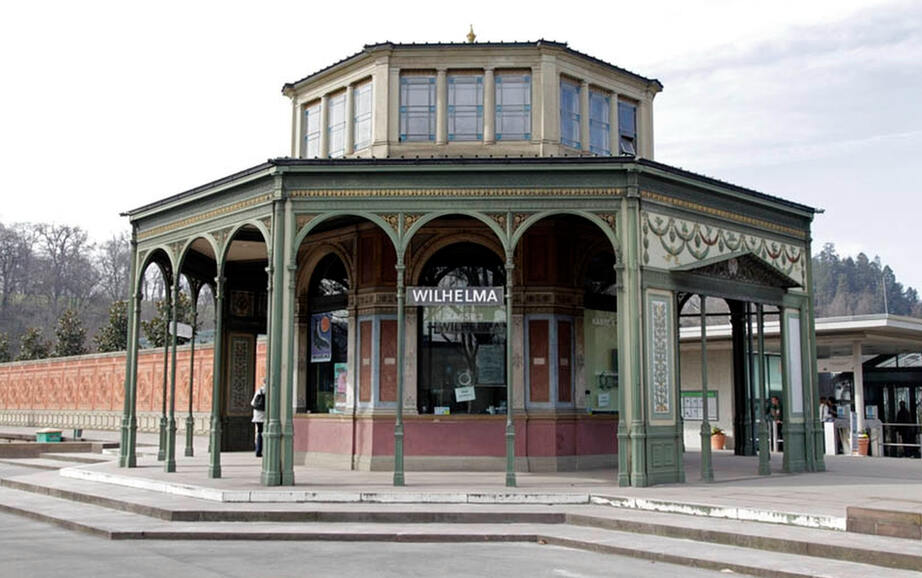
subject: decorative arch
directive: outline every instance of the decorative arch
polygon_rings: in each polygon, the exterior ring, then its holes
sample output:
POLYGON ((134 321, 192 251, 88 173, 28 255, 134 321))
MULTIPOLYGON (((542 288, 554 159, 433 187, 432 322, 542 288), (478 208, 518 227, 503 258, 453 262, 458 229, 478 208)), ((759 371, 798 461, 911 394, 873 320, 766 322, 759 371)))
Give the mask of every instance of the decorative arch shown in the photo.
POLYGON ((413 255, 412 262, 408 264, 406 278, 409 285, 416 285, 419 281, 419 277, 427 262, 440 250, 450 245, 464 242, 481 245, 494 252, 501 261, 505 261, 506 257, 503 245, 500 240, 481 232, 465 232, 435 237, 422 246, 418 254, 413 255))
POLYGON ((143 286, 145 270, 153 263, 158 267, 168 284, 172 284, 172 279, 174 267, 173 259, 170 249, 165 245, 158 245, 147 252, 143 259, 139 265, 135 281, 135 285, 132 289, 133 294, 139 293, 143 286), (156 260, 156 256, 162 254, 165 258, 165 262, 156 260), (169 270, 165 269, 164 265, 168 266, 169 270))
POLYGON ((187 256, 193 243, 200 238, 209 243, 215 256, 216 265, 222 254, 222 248, 220 248, 215 238, 210 233, 201 233, 190 238, 185 241, 180 251, 177 264, 176 270, 181 272, 187 256))
POLYGON ((260 233, 267 248, 270 262, 272 251, 271 237, 268 230, 263 222, 259 220, 254 219, 242 222, 233 227, 229 233, 220 252, 215 254, 217 257, 218 275, 223 274, 223 268, 226 262, 227 254, 233 242, 234 238, 240 230, 247 226, 251 226, 257 229, 260 233))
POLYGON ((355 264, 352 258, 340 247, 334 243, 327 242, 323 242, 316 245, 307 255, 305 260, 298 268, 296 282, 296 295, 302 296, 309 286, 310 280, 318 264, 327 256, 334 253, 342 262, 345 266, 349 282, 350 291, 354 290, 356 277, 355 264))
MULTIPOLYGON (((484 224, 496 235, 501 247, 506 247, 508 240, 506 233, 495 220, 483 213, 475 211, 455 210, 447 210, 427 213, 418 218, 403 235, 402 240, 402 247, 401 249, 404 253, 414 235, 427 224, 439 218, 454 215, 461 215, 473 218, 480 221, 484 224)), ((501 257, 505 260, 505 255, 501 253, 501 257)), ((398 251, 398 255, 402 254, 398 251)))
MULTIPOLYGON (((592 212, 574 209, 556 209, 532 214, 524 220, 513 233, 510 242, 511 249, 514 250, 525 233, 536 223, 546 218, 561 215, 572 215, 582 217, 598 226, 605 237, 610 241, 617 260, 621 261, 621 245, 614 227, 613 223, 608 221, 597 214, 592 212)), ((615 215, 612 214, 612 221, 615 215)))
MULTIPOLYGON (((382 216, 374 213, 366 212, 342 210, 344 211, 336 211, 326 212, 316 215, 312 218, 299 229, 294 238, 292 247, 299 248, 307 236, 314 229, 322 223, 336 217, 351 216, 363 218, 377 225, 388 237, 391 241, 399 259, 402 255, 396 231, 382 216)), ((297 250, 293 250, 291 255, 295 262, 289 263, 289 266, 297 266, 297 250)), ((344 260, 347 264, 350 262, 344 260)))

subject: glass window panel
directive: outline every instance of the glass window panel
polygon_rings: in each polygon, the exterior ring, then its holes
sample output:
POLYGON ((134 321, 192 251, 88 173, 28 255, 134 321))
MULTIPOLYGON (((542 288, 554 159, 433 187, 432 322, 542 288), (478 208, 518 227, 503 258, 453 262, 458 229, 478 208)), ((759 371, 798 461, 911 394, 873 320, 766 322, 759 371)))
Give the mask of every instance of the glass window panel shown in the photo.
POLYGON ((321 134, 320 117, 320 105, 319 103, 312 106, 305 108, 304 114, 305 114, 304 128, 305 132, 305 143, 303 156, 306 158, 314 158, 319 156, 320 152, 320 138, 321 134))
POLYGON ((370 81, 355 87, 353 96, 354 102, 354 149, 357 150, 367 147, 371 144, 372 134, 372 84, 370 81))
POLYGON ((483 86, 482 75, 449 75, 448 80, 448 139, 455 141, 470 141, 482 139, 483 113, 483 86))
POLYGON ((346 97, 345 92, 328 99, 328 129, 329 157, 340 157, 344 155, 345 151, 345 139, 346 113, 345 109, 346 97))
POLYGON ((590 108, 590 151, 599 155, 611 155, 610 142, 610 99, 606 94, 596 91, 591 90, 589 94, 590 108))
POLYGON ((618 102, 619 128, 620 154, 636 155, 636 106, 632 104, 623 102, 618 102))
POLYGON ((518 74, 496 74, 496 140, 529 140, 531 136, 531 95, 530 76, 518 74))
POLYGON ((435 139, 435 77, 430 75, 401 77, 400 108, 400 141, 430 141, 435 139))
POLYGON ((561 128, 561 142, 565 145, 576 148, 580 148, 580 136, 579 132, 580 118, 579 102, 580 98, 579 92, 580 88, 577 84, 568 81, 562 80, 560 84, 560 106, 561 128))

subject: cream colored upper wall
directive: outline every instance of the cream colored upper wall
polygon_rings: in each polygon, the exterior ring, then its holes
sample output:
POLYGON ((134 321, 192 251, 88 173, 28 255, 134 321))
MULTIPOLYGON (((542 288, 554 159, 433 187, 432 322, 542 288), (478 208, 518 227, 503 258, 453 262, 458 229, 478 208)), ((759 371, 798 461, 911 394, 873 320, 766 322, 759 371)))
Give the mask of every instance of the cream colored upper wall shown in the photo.
MULTIPOLYGON (((604 91, 612 97, 610 121, 611 151, 618 151, 617 99, 637 104, 636 156, 654 159, 652 105, 658 86, 648 81, 619 71, 556 46, 527 45, 523 46, 462 46, 408 47, 375 47, 343 64, 312 76, 306 83, 296 83, 287 93, 292 100, 291 157, 304 157, 304 108, 318 102, 326 109, 326 98, 371 79, 373 88, 372 145, 360 150, 347 149, 345 157, 456 156, 560 156, 589 154, 588 115, 588 88, 604 91), (448 142, 446 136, 447 117, 446 74, 456 70, 484 71, 484 140, 472 142, 448 142), (399 142, 400 73, 411 70, 436 72, 437 76, 436 142, 399 142), (529 71, 531 76, 531 139, 527 141, 497 141, 491 137, 495 132, 494 86, 491 74, 508 70, 529 71), (559 100, 561 75, 581 84, 581 151, 560 144, 560 119, 559 100)), ((324 109, 321 115, 321 156, 327 156, 327 116, 324 109)), ((347 145, 354 130, 351 106, 346 113, 347 145)))

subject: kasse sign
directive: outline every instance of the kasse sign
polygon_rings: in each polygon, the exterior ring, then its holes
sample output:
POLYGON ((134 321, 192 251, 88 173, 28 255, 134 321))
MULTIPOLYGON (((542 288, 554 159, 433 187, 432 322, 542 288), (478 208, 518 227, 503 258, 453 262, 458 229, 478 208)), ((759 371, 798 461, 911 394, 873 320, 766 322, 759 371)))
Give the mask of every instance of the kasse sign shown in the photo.
POLYGON ((451 289, 446 289, 435 287, 407 287, 407 304, 413 306, 457 305, 478 306, 502 306, 504 296, 503 287, 471 287, 451 289))

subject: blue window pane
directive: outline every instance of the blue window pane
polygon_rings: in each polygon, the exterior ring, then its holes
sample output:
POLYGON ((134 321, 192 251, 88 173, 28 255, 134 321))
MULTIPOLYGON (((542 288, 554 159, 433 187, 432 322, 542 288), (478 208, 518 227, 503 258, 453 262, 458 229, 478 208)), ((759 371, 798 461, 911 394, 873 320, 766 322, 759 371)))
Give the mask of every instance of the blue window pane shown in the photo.
POLYGON ((531 88, 529 75, 513 74, 497 74, 495 95, 496 105, 496 140, 529 140, 531 125, 531 88))

